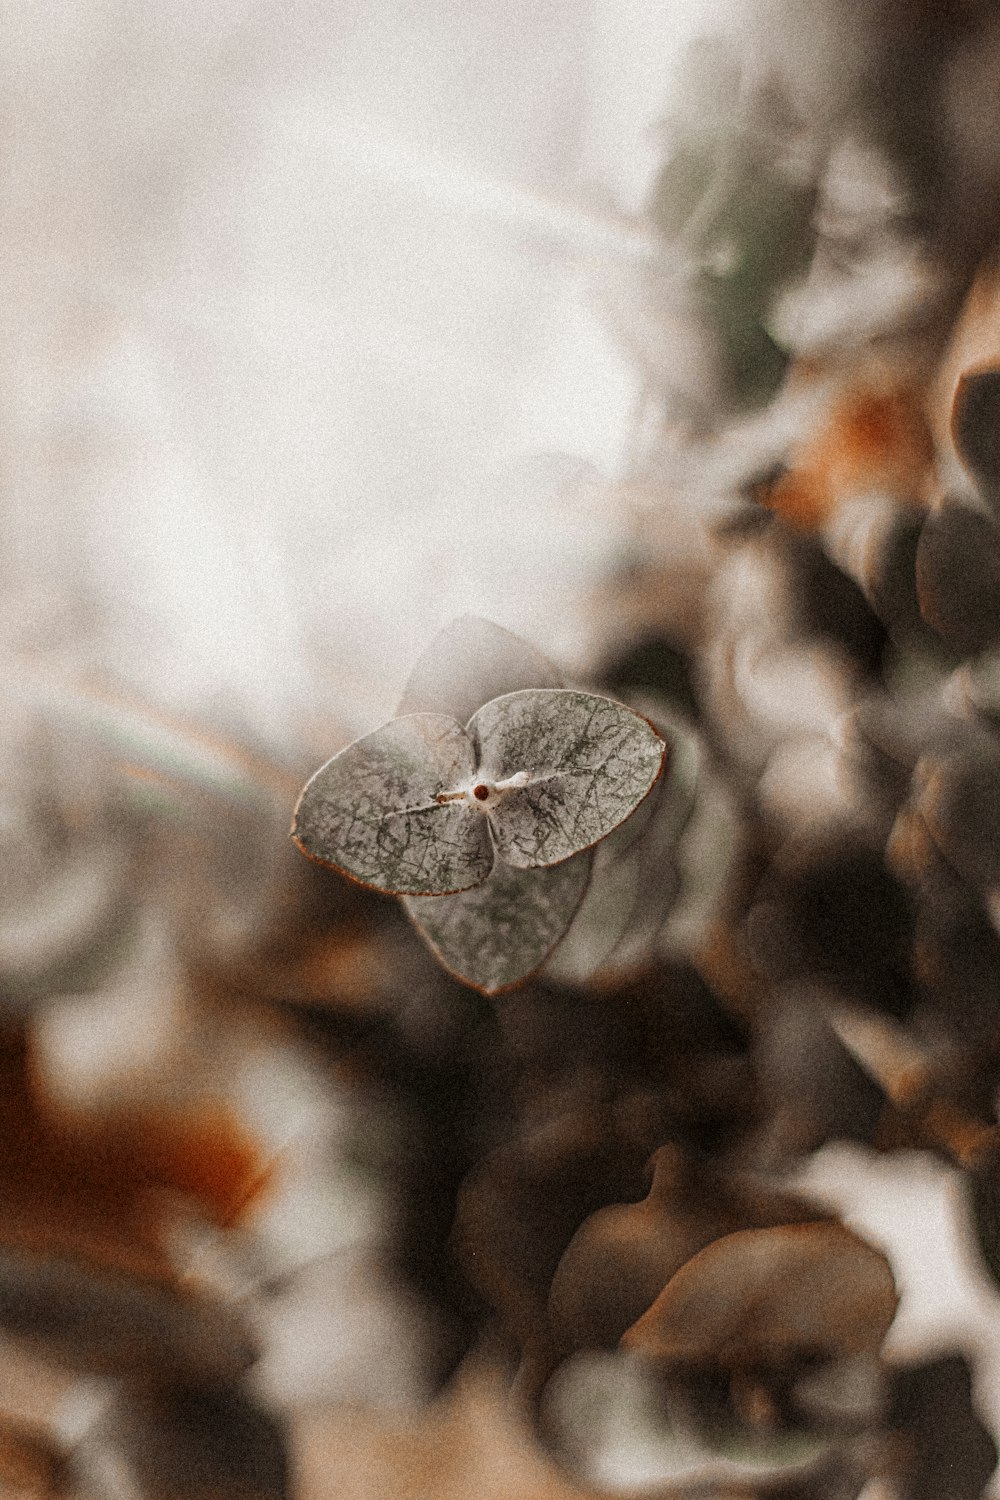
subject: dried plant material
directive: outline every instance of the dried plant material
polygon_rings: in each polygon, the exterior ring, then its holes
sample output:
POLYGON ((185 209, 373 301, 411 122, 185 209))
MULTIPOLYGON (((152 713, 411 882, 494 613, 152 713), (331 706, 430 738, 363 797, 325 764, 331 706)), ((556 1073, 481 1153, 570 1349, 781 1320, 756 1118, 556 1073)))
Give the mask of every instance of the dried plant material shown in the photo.
POLYGON ((489 700, 527 688, 561 688, 566 686, 553 664, 530 644, 509 631, 475 615, 463 615, 440 630, 416 662, 397 710, 397 716, 419 713, 445 714, 464 725, 489 700))
POLYGON ((639 693, 629 695, 631 706, 644 714, 669 745, 669 768, 636 813, 595 848, 594 870, 587 894, 569 932, 547 968, 546 975, 562 983, 611 983, 631 970, 649 964, 657 954, 657 941, 683 888, 675 863, 678 845, 695 811, 703 769, 704 747, 690 725, 658 699, 639 693))
POLYGON ((467 730, 479 748, 478 775, 490 786, 505 791, 492 811, 489 799, 484 799, 499 858, 518 869, 553 865, 601 841, 636 810, 660 777, 666 755, 666 744, 647 721, 624 705, 596 695, 567 689, 550 691, 528 690, 510 694, 486 704, 471 720, 467 730))
POLYGON ((560 1260, 549 1294, 549 1316, 557 1346, 564 1350, 598 1347, 613 1348, 628 1328, 650 1307, 669 1280, 696 1252, 725 1232, 724 1217, 709 1197, 684 1192, 684 1162, 676 1150, 664 1146, 656 1153, 652 1186, 647 1196, 636 1204, 612 1204, 591 1215, 578 1230, 560 1260))
POLYGON ((525 979, 545 962, 569 927, 582 900, 590 877, 592 855, 588 850, 552 868, 519 869, 498 861, 485 881, 473 889, 452 895, 403 898, 406 910, 446 969, 471 986, 493 995, 525 979))
POLYGON ((876 493, 910 504, 920 503, 926 493, 934 452, 931 437, 921 406, 922 391, 904 383, 860 384, 846 389, 835 399, 819 429, 792 455, 789 469, 767 490, 763 503, 791 524, 810 530, 826 525, 841 502, 876 493))
POLYGON ((815 1205, 751 1179, 722 1175, 688 1160, 674 1147, 662 1147, 654 1155, 653 1183, 647 1196, 638 1203, 610 1205, 587 1218, 567 1247, 554 1277, 549 1299, 549 1316, 558 1346, 564 1350, 615 1346, 627 1330, 652 1304, 683 1265, 708 1244, 736 1230, 816 1221, 818 1211, 815 1205))
POLYGON ((346 747, 310 778, 295 811, 293 838, 305 854, 369 886, 395 894, 437 894, 471 888, 485 879, 494 861, 486 824, 460 796, 445 801, 449 793, 474 781, 476 768, 472 742, 456 721, 441 715, 420 713, 397 719, 346 747))
POLYGON ((176 1275, 168 1243, 177 1214, 193 1210, 208 1222, 230 1224, 253 1202, 268 1177, 257 1146, 227 1108, 212 1104, 174 1112, 138 1105, 117 1114, 90 1115, 62 1109, 47 1099, 34 1074, 30 1050, 22 1037, 9 1037, 2 1058, 0 1117, 0 1244, 58 1256, 76 1257, 126 1273, 172 1281, 176 1275))
POLYGON ((744 1366, 784 1364, 799 1358, 839 1358, 878 1351, 895 1314, 898 1298, 887 1258, 840 1224, 825 1222, 740 1231, 715 1241, 679 1270, 649 1310, 623 1335, 622 1346, 661 1367, 720 1367, 732 1371, 744 1366))
MULTIPOLYGON (((648 720, 612 698, 559 687, 527 687, 489 699, 474 711, 463 731, 456 719, 438 713, 414 712, 353 743, 327 763, 307 784, 296 810, 292 836, 303 852, 365 884, 405 898, 409 913, 447 969, 489 994, 509 987, 540 967, 566 932, 581 901, 590 872, 589 851, 633 816, 662 776, 668 745, 648 720)), ((403 701, 473 702, 486 680, 494 687, 523 674, 545 679, 553 675, 542 657, 488 623, 465 620, 439 639, 446 663, 473 647, 476 659, 458 676, 457 699, 450 699, 432 646, 403 701)))
POLYGON ((474 714, 465 730, 444 715, 414 714, 394 721, 345 748, 314 775, 303 792, 296 810, 292 836, 303 852, 367 885, 398 895, 444 895, 478 886, 492 869, 494 848, 501 861, 520 870, 554 865, 596 844, 636 809, 660 776, 667 748, 649 723, 611 699, 566 689, 526 689, 491 701, 474 714))

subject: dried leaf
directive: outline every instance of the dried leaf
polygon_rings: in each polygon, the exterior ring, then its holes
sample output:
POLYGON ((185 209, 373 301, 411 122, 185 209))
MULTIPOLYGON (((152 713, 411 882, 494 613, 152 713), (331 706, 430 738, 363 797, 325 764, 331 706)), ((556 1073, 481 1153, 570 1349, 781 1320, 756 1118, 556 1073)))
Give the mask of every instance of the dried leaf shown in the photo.
POLYGON ((737 1367, 782 1362, 802 1356, 836 1358, 879 1350, 899 1302, 889 1264, 883 1255, 838 1223, 820 1222, 741 1231, 720 1238, 690 1259, 674 1276, 653 1305, 623 1337, 621 1345, 660 1365, 737 1367))
POLYGON ((445 967, 459 978, 485 993, 496 993, 525 979, 543 963, 570 925, 586 889, 593 855, 587 851, 552 868, 516 869, 497 861, 487 879, 474 889, 452 895, 405 898, 404 905, 415 924, 445 967))
POLYGON ((559 983, 578 984, 595 979, 599 982, 650 960, 657 939, 677 896, 679 882, 674 862, 675 849, 693 811, 702 756, 697 738, 689 725, 658 698, 638 694, 629 696, 629 705, 649 720, 669 746, 668 773, 663 774, 637 812, 598 845, 589 888, 565 941, 560 945, 545 973, 559 983))
POLYGON ((480 617, 466 614, 439 631, 415 665, 397 710, 397 716, 419 713, 445 714, 464 724, 486 703, 505 694, 528 688, 561 688, 565 685, 552 663, 521 638, 480 617))
POLYGON ((564 1253, 552 1281, 549 1298, 549 1317, 560 1348, 614 1347, 628 1328, 643 1315, 682 1266, 709 1243, 739 1229, 815 1221, 818 1211, 815 1205, 746 1178, 720 1176, 702 1167, 696 1171, 675 1147, 661 1147, 653 1156, 653 1180, 648 1196, 636 1203, 615 1203, 600 1209, 583 1222, 564 1253))
POLYGON ((314 774, 301 795, 293 822, 293 837, 304 854, 374 888, 396 894, 426 895, 464 890, 482 882, 494 864, 486 822, 465 800, 438 802, 435 797, 470 783, 476 768, 472 744, 458 722, 439 714, 414 714, 393 721, 347 746, 314 774))
POLYGON ((480 749, 479 777, 492 786, 524 776, 525 782, 505 789, 488 811, 499 858, 518 869, 554 865, 600 841, 635 811, 661 775, 667 747, 648 722, 622 704, 596 695, 567 690, 523 690, 491 701, 474 715, 467 728, 480 749))

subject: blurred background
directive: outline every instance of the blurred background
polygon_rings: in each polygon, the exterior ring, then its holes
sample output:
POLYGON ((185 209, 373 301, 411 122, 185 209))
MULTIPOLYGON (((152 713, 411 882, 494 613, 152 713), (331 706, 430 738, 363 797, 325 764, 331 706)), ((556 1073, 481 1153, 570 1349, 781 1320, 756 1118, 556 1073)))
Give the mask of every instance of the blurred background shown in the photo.
MULTIPOLYGON (((998 42, 991 7, 802 0, 0 0, 0 985, 5 1145, 0 1149, 0 1494, 541 1499, 601 1492, 506 1403, 509 1351, 481 1313, 493 1287, 468 1274, 475 1297, 447 1257, 459 1183, 567 1103, 585 1121, 602 1066, 595 1036, 611 1053, 606 989, 531 991, 495 1008, 443 976, 381 898, 370 899, 308 867, 287 845, 298 789, 332 752, 391 717, 415 661, 444 624, 469 610, 519 633, 575 678, 650 686, 638 657, 616 675, 607 664, 655 635, 662 680, 678 663, 703 800, 723 809, 712 901, 747 850, 733 952, 758 880, 768 913, 795 897, 796 865, 777 896, 766 885, 788 840, 848 824, 881 869, 912 769, 884 805, 843 774, 857 744, 844 726, 870 690, 917 741, 960 657, 942 659, 864 571, 899 519, 939 500, 929 459, 961 487, 948 433, 950 336, 981 260, 992 257, 999 163, 994 160, 998 42), (725 124, 752 80, 751 209, 780 161, 777 223, 791 241, 808 224, 801 264, 766 242, 766 352, 796 363, 787 384, 714 403, 722 339, 706 354, 682 279, 694 265, 723 283, 741 256, 741 216, 706 248, 678 248, 664 173, 686 110, 725 124), (788 472, 816 479, 795 446, 861 372, 919 386, 919 419, 885 408, 901 459, 835 473, 827 511, 788 472), (862 605, 837 592, 820 628, 799 610, 811 561, 842 569, 862 605), (934 163, 922 177, 925 59, 935 59, 934 163), (870 59, 904 40, 909 62, 889 88, 870 59), (692 84, 690 43, 726 38, 692 84), (779 517, 758 551, 753 512, 779 517), (925 177, 948 184, 925 214, 925 177)), ((995 1457, 984 1432, 1000 1423, 1000 1301, 975 1245, 959 1170, 914 1128, 886 1141, 844 1116, 811 1130, 846 1076, 809 1052, 809 1102, 771 1136, 736 1089, 690 1068, 669 1106, 763 1141, 796 1189, 886 1250, 903 1299, 888 1344, 896 1362, 955 1357, 965 1423, 990 1461, 971 1463, 956 1500, 975 1500, 995 1457)), ((748 963, 706 957, 708 921, 655 960, 671 977, 698 972, 696 1033, 713 1066, 727 1047, 780 1078, 784 1037, 748 963)), ((940 1055, 954 1095, 984 1129, 994 1126, 996 971, 987 955, 989 1016, 941 1042, 935 1011, 905 1065, 940 1055)), ((870 941, 875 987, 903 985, 878 1013, 908 1025, 918 983, 878 967, 896 906, 870 941)), ((636 1495, 675 1493, 612 1452, 609 1487, 636 1495)), ((614 1125, 646 1156, 647 1093, 630 1093, 614 1125)), ((875 1473, 865 1500, 932 1494, 875 1473)), ((980 295, 986 353, 998 349, 995 283, 980 295)), ((837 1067, 870 1056, 836 1032, 837 1067)), ((788 973, 760 960, 763 983, 783 992, 788 973)), ((757 1494, 726 1470, 717 1493, 757 1494)))
POLYGON ((586 653, 580 600, 612 551, 628 546, 628 528, 607 487, 622 474, 641 407, 641 378, 595 306, 594 283, 611 285, 654 252, 633 218, 658 162, 657 123, 684 40, 706 19, 704 4, 365 5, 247 4, 70 4, 35 17, 12 5, 3 17, 4 92, 8 134, 2 232, 4 264, 4 556, 17 610, 41 611, 55 632, 154 701, 195 712, 223 705, 281 743, 319 715, 359 732, 387 716, 415 654, 440 624, 471 605, 579 662, 586 653))

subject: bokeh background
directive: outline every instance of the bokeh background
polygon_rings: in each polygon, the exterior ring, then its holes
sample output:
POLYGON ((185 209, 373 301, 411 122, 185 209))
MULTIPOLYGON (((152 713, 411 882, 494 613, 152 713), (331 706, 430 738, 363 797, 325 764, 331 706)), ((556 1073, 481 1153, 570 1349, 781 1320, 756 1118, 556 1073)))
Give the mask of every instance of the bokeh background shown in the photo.
MULTIPOLYGON (((235 952, 254 920, 257 831, 285 827, 300 770, 391 716, 413 661, 443 623, 470 609, 526 636, 580 679, 635 626, 636 614, 606 610, 608 580, 637 568, 670 529, 646 483, 660 356, 649 344, 649 275, 663 251, 642 212, 663 155, 663 128, 689 39, 719 31, 747 58, 775 50, 802 79, 802 99, 827 98, 852 66, 850 27, 802 20, 810 8, 685 0, 184 0, 74 0, 43 7, 0 3, 0 644, 11 747, 28 744, 38 712, 75 727, 57 744, 114 740, 142 773, 227 788, 206 823, 257 797, 240 878, 217 901, 212 941, 235 952), (251 752, 270 768, 262 783, 240 758, 251 752)), ((503 1411, 498 1392, 478 1374, 427 1415, 422 1309, 377 1267, 387 1215, 374 1178, 342 1167, 355 1137, 376 1138, 385 1120, 346 1085, 343 1098, 286 1039, 239 1032, 206 1043, 179 993, 175 891, 140 915, 141 940, 113 984, 82 998, 71 990, 36 1025, 51 1089, 76 1103, 147 1087, 182 1035, 210 1095, 219 1076, 268 1149, 293 1163, 258 1229, 279 1266, 339 1247, 341 1271, 316 1283, 301 1277, 272 1304, 259 1390, 293 1420, 302 1496, 572 1494, 503 1411)), ((890 1254, 904 1300, 892 1336, 897 1355, 973 1348, 979 1408, 1000 1426, 1000 1303, 970 1247, 955 1173, 929 1157, 877 1158, 842 1144, 818 1153, 802 1178, 890 1254)), ((67 1423, 77 1388, 28 1373, 17 1387, 23 1410, 67 1423)), ((166 846, 168 886, 188 880, 189 834, 166 846)), ((3 805, 10 848, 25 846, 12 794, 3 805)), ((286 856, 269 844, 261 880, 286 856)), ((235 834, 215 883, 230 879, 235 834)), ((240 1277, 213 1270, 229 1295, 240 1277)))

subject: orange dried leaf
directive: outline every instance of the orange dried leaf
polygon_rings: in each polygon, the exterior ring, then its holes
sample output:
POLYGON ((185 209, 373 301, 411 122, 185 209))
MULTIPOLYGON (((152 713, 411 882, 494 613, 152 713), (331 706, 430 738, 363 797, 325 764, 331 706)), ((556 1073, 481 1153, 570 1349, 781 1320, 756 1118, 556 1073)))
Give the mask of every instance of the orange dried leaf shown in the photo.
POLYGON ((922 391, 908 385, 900 384, 863 384, 846 389, 835 400, 823 425, 793 454, 791 468, 763 493, 764 503, 789 523, 807 530, 821 527, 841 502, 859 495, 878 493, 908 502, 921 502, 927 490, 934 452, 930 430, 922 408, 922 391))

